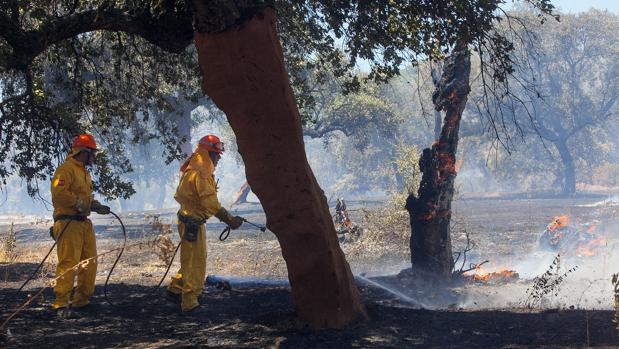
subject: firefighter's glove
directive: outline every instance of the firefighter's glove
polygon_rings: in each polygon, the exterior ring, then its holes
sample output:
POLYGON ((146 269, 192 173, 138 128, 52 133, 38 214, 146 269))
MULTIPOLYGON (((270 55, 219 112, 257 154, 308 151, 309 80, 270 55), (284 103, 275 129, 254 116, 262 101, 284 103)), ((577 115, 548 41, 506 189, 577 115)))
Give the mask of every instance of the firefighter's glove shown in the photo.
POLYGON ((103 205, 97 201, 95 200, 94 199, 91 205, 91 211, 95 212, 102 215, 110 214, 111 211, 109 206, 103 205))
POLYGON ((242 225, 243 221, 242 217, 238 216, 233 216, 223 207, 221 207, 217 212, 215 215, 219 220, 225 223, 233 230, 237 229, 242 225))
POLYGON ((88 215, 90 211, 88 202, 82 198, 77 198, 75 205, 76 210, 81 214, 88 215))

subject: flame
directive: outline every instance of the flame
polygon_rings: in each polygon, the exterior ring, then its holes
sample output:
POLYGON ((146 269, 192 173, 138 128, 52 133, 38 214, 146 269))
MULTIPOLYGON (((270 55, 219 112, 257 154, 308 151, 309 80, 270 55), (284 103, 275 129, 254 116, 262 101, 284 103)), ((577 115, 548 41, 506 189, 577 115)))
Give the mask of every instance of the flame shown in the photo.
POLYGON ((593 239, 589 241, 584 242, 577 247, 576 256, 579 257, 592 257, 597 255, 598 251, 598 247, 604 246, 607 244, 607 240, 604 238, 596 238, 598 239, 593 239))
POLYGON ((597 228, 597 224, 595 223, 593 224, 587 228, 587 232, 589 233, 593 233, 593 231, 597 228))
POLYGON ((431 212, 430 212, 418 217, 418 220, 430 221, 431 220, 434 218, 434 214, 431 212))
POLYGON ((592 257, 598 255, 600 247, 606 245, 607 242, 605 238, 596 232, 598 226, 598 222, 594 222, 580 225, 577 219, 576 223, 570 222, 570 218, 566 215, 552 217, 553 219, 546 229, 550 234, 549 241, 551 245, 560 246, 562 253, 566 253, 578 257, 592 257), (566 244, 562 243, 564 239, 568 240, 566 244), (571 243, 576 237, 577 241, 571 243))
POLYGON ((563 216, 559 216, 553 217, 553 218, 552 222, 548 225, 547 229, 554 232, 555 230, 565 228, 569 223, 569 217, 566 215, 561 215, 563 216))
POLYGON ((450 101, 448 102, 454 103, 457 99, 457 92, 455 88, 451 91, 451 92, 447 99, 450 101))
POLYGON ((496 281, 498 282, 503 281, 507 281, 511 279, 518 278, 518 274, 514 270, 510 270, 505 267, 501 267, 495 271, 491 272, 484 270, 480 265, 479 267, 475 268, 475 272, 472 276, 473 280, 481 282, 496 281))
POLYGON ((480 266, 479 266, 475 268, 475 273, 473 277, 475 281, 487 281, 489 277, 490 273, 483 270, 484 269, 480 266))
POLYGON ((462 167, 464 160, 465 159, 460 159, 456 161, 455 167, 455 171, 458 172, 459 172, 461 167, 462 167))
POLYGON ((442 172, 444 172, 447 174, 456 174, 457 171, 455 161, 455 156, 451 154, 447 153, 440 153, 439 156, 440 165, 440 169, 438 169, 442 172))

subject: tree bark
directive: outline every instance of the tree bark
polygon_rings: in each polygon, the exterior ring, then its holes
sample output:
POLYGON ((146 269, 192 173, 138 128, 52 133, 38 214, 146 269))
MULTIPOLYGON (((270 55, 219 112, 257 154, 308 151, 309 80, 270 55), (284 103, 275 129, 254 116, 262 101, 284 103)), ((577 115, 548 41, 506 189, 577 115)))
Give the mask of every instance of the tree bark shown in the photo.
POLYGON ((563 168, 562 194, 567 195, 573 195, 576 191, 576 187, 575 170, 573 158, 571 153, 567 145, 567 140, 563 139, 560 139, 554 143, 559 153, 562 160, 563 168))
MULTIPOLYGON (((442 124, 442 118, 441 111, 435 109, 434 114, 435 121, 434 124, 434 140, 437 141, 439 140, 441 134, 442 124)), ((431 70, 431 75, 434 84, 436 88, 442 79, 440 79, 443 68, 441 63, 437 61, 436 67, 431 70)))
POLYGON ((456 175, 456 154, 458 142, 458 134, 461 118, 470 90, 469 82, 470 68, 470 53, 465 47, 457 50, 446 60, 441 79, 433 95, 433 102, 437 111, 444 110, 446 113, 439 140, 429 148, 424 149, 419 162, 420 169, 423 174, 417 196, 413 193, 409 195, 405 206, 410 215, 411 233, 410 243, 412 268, 414 272, 420 272, 435 276, 442 280, 450 280, 454 265, 450 234, 451 204, 454 193, 454 183, 456 175))
POLYGON ((220 33, 196 33, 195 38, 203 80, 203 90, 226 115, 237 138, 238 148, 245 164, 247 180, 256 196, 260 199, 267 217, 267 226, 278 238, 288 270, 288 274, 299 320, 312 328, 331 327, 339 328, 366 317, 350 268, 339 245, 324 194, 317 182, 307 161, 303 141, 300 117, 285 68, 282 50, 276 30, 276 14, 268 7, 261 15, 256 15, 239 26, 234 26, 220 33))

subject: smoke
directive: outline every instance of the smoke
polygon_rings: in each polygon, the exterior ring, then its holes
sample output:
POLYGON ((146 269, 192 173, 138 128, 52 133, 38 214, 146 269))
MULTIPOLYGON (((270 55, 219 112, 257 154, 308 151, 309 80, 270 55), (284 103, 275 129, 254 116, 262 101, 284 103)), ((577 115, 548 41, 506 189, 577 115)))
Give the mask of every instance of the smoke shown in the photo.
MULTIPOLYGON (((595 247, 595 256, 578 255, 575 251, 568 251, 558 257, 559 263, 553 268, 553 262, 557 257, 557 253, 544 251, 534 248, 522 254, 521 258, 496 263, 518 272, 520 280, 514 283, 498 284, 480 284, 469 286, 459 306, 465 308, 480 309, 516 307, 524 307, 532 301, 536 301, 535 308, 550 309, 613 309, 614 305, 613 286, 611 282, 612 274, 618 273, 619 257, 617 250, 618 242, 616 236, 619 226, 619 220, 614 217, 603 217, 600 222, 599 234, 604 235, 605 242, 595 247), (557 281, 556 287, 551 287, 547 284, 550 290, 537 299, 533 289, 537 278, 549 278, 550 282, 557 281), (554 273, 554 278, 549 276, 548 272, 554 273)), ((494 271, 494 268, 487 268, 487 272, 494 271)))

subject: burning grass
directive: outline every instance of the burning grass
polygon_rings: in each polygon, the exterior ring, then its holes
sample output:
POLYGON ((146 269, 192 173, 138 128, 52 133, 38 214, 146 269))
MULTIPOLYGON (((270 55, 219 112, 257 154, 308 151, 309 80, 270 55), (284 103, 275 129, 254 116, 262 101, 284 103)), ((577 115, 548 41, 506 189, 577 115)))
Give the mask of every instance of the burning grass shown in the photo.
POLYGON ((472 274, 465 274, 464 276, 467 281, 472 282, 488 284, 503 284, 517 281, 519 279, 519 275, 516 271, 505 268, 500 268, 496 271, 487 271, 481 265, 476 268, 472 274))
POLYGON ((569 257, 586 258, 598 255, 602 247, 606 246, 608 242, 605 229, 599 229, 600 222, 596 220, 585 223, 580 223, 577 218, 575 221, 566 215, 562 215, 553 217, 540 238, 539 244, 540 248, 551 251, 557 252, 569 257))

